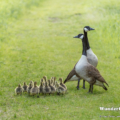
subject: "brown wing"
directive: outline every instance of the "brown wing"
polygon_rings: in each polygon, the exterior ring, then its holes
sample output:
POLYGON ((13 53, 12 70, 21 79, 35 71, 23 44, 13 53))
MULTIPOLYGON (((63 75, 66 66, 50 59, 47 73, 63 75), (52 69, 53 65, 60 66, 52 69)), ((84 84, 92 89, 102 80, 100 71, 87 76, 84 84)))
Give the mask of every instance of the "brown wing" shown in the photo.
POLYGON ((102 82, 107 84, 108 87, 107 81, 106 83, 105 79, 101 76, 100 72, 93 66, 91 65, 88 67, 87 68, 88 72, 87 70, 88 73, 88 76, 94 77, 96 79, 102 82))
POLYGON ((76 73, 74 69, 72 69, 72 70, 68 75, 64 82, 65 83, 69 80, 75 75, 76 75, 76 73))
POLYGON ((64 83, 66 83, 68 81, 75 75, 79 78, 81 77, 76 73, 75 68, 75 67, 77 63, 76 63, 74 67, 68 75, 66 79, 65 78, 64 83))

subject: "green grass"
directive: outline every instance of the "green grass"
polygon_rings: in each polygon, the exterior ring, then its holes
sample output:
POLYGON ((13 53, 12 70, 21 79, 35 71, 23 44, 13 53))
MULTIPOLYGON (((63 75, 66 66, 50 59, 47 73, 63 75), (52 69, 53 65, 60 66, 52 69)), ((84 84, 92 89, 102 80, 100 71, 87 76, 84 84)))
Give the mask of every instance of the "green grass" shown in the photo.
MULTIPOLYGON (((20 120, 26 119, 55 120, 84 120, 89 119, 96 120, 101 119, 100 116, 120 116, 120 111, 100 111, 99 107, 119 107, 120 105, 119 87, 120 81, 120 33, 119 35, 120 27, 120 1, 114 0, 97 0, 99 1, 91 0, 75 0, 63 0, 65 1, 57 0, 58 1, 52 0, 28 0, 20 1, 12 0, 12 2, 9 0, 1 0, 0 3, 1 4, 0 13, 0 88, 0 120, 10 119, 11 120, 15 119, 20 120), (88 33, 88 35, 91 47, 95 54, 98 56, 99 62, 97 67, 109 85, 108 91, 104 91, 102 88, 95 86, 92 94, 87 93, 89 86, 87 82, 85 91, 81 88, 78 92, 76 89, 77 82, 72 82, 66 83, 68 90, 68 94, 61 96, 49 96, 37 98, 28 97, 27 95, 17 96, 14 95, 14 89, 20 82, 22 85, 25 80, 28 84, 30 80, 39 82, 41 78, 45 75, 49 78, 56 75, 57 79, 62 76, 65 79, 67 75, 81 56, 82 48, 81 40, 77 39, 73 39, 73 36, 83 32, 83 26, 89 25, 96 30, 88 33)), ((113 119, 112 117, 107 119, 113 119)), ((81 84, 82 87, 82 81, 81 84)))

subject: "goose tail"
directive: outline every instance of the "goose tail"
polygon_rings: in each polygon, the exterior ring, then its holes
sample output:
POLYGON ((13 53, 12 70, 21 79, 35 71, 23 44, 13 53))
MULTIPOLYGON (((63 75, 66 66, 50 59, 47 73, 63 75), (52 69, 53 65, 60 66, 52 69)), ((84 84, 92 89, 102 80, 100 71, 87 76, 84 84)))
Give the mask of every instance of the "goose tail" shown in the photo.
POLYGON ((103 89, 106 90, 107 90, 106 86, 103 86, 103 89))

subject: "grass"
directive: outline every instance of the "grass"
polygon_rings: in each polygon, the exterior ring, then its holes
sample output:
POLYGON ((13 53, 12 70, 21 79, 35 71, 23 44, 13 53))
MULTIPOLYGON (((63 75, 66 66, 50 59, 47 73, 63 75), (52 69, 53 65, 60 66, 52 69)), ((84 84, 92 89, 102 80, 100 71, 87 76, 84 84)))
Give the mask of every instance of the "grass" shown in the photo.
MULTIPOLYGON (((81 1, 77 0, 64 0, 64 2, 59 0, 47 0, 43 1, 35 0, 24 0, 18 1, 12 0, 12 2, 9 0, 1 0, 0 25, 0 88, 0 120, 10 119, 11 120, 16 119, 20 120, 27 119, 37 119, 50 120, 54 119, 65 120, 89 119, 96 120, 100 119, 100 116, 120 116, 120 111, 100 111, 100 107, 120 107, 119 99, 120 100, 119 92, 120 70, 120 38, 119 34, 120 28, 119 24, 120 14, 120 8, 119 7, 120 1, 114 0, 100 0, 96 1, 82 0, 81 1), (14 95, 14 90, 17 85, 26 81, 28 84, 30 80, 39 82, 41 78, 45 75, 49 78, 56 75, 57 79, 62 76, 65 79, 67 75, 79 59, 81 55, 82 49, 81 44, 81 40, 73 39, 73 36, 83 32, 83 26, 89 25, 96 30, 88 33, 90 44, 92 49, 98 57, 99 63, 97 67, 108 83, 109 85, 108 91, 104 91, 102 88, 94 86, 93 94, 87 94, 89 86, 86 82, 86 88, 88 89, 83 90, 82 88, 77 92, 76 87, 77 82, 72 82, 66 83, 68 89, 68 93, 64 96, 49 96, 37 98, 28 97, 27 95, 17 96, 14 95)), ((102 119, 106 119, 103 117, 102 119)), ((112 119, 114 118, 107 118, 112 119)))

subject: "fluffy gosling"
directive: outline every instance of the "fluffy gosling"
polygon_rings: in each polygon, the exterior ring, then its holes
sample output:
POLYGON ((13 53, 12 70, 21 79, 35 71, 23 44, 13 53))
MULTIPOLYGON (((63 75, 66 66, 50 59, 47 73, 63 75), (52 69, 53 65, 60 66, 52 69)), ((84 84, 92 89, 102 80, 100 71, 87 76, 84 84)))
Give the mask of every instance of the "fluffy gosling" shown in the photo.
POLYGON ((45 86, 43 90, 44 95, 49 94, 50 96, 51 90, 51 89, 48 84, 48 81, 47 83, 46 81, 45 86))
POLYGON ((63 94, 61 95, 65 94, 66 89, 59 84, 58 84, 56 80, 56 91, 58 95, 63 94))
POLYGON ((54 87, 53 84, 52 85, 50 80, 48 80, 48 84, 51 89, 51 93, 54 94, 56 91, 55 85, 54 87))
POLYGON ((63 79, 61 78, 59 78, 60 84, 64 89, 65 87, 66 92, 67 90, 67 86, 63 83, 63 79))
POLYGON ((15 88, 15 95, 20 95, 18 94, 22 95, 23 90, 21 86, 21 84, 19 84, 18 87, 15 88))
POLYGON ((26 82, 24 82, 22 88, 23 88, 23 92, 27 92, 27 90, 28 86, 27 86, 26 82))
MULTIPOLYGON (((37 85, 37 82, 34 82, 34 86, 32 87, 30 91, 30 95, 34 96, 34 95, 38 95, 39 93, 39 89, 37 85)), ((39 96, 37 96, 37 97, 38 97, 39 96)))

